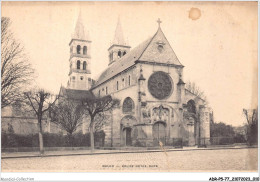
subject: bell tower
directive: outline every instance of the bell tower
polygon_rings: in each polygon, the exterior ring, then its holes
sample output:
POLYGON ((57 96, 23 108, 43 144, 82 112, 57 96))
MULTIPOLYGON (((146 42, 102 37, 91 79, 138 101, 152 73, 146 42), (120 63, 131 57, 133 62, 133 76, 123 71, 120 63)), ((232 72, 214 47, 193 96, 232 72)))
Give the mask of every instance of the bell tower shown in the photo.
POLYGON ((70 56, 69 60, 70 64, 69 79, 67 87, 70 89, 83 90, 89 90, 91 87, 91 42, 88 35, 85 30, 83 23, 82 24, 81 12, 80 12, 76 23, 75 30, 72 36, 71 40, 69 44, 70 48, 70 56))
POLYGON ((131 47, 128 44, 125 40, 123 34, 122 28, 121 26, 120 17, 118 17, 118 21, 116 29, 114 38, 112 43, 108 50, 109 54, 109 65, 113 63, 122 57, 129 52, 131 47))

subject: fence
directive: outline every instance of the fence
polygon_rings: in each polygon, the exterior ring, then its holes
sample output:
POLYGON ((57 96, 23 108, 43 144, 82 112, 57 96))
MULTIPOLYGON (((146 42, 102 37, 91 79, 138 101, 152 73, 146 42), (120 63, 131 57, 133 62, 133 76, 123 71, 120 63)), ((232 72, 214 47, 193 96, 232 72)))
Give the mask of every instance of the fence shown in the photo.
MULTIPOLYGON (((67 135, 59 134, 47 133, 43 133, 43 138, 44 146, 47 147, 89 147, 90 145, 90 137, 89 133, 85 134, 78 133, 74 135, 70 138, 69 139, 67 135)), ((16 148, 29 147, 33 148, 39 146, 39 141, 38 134, 18 135, 19 134, 1 132, 1 144, 2 148, 16 148)), ((104 132, 97 132, 94 134, 94 138, 95 146, 102 147, 104 146, 105 140, 105 136, 104 132)))
POLYGON ((217 137, 205 138, 201 138, 199 139, 199 143, 198 145, 202 147, 205 147, 209 145, 232 145, 237 143, 241 143, 245 144, 246 143, 246 139, 244 137, 240 137, 234 136, 236 137, 217 137))
MULTIPOLYGON (((161 137, 160 139, 154 138, 149 139, 145 138, 141 139, 137 139, 127 138, 131 140, 126 143, 126 139, 122 138, 106 138, 105 134, 101 132, 95 134, 94 140, 96 149, 101 149, 108 148, 115 149, 138 148, 142 148, 151 149, 160 148, 160 142, 167 148, 182 148, 185 146, 191 146, 206 147, 210 145, 214 146, 221 145, 232 145, 236 143, 241 143, 245 144, 245 140, 240 138, 232 137, 219 137, 203 138, 199 138, 194 141, 189 143, 189 140, 186 138, 173 138, 161 137)), ((56 134, 44 133, 43 137, 44 143, 44 147, 49 147, 51 151, 52 149, 59 150, 58 148, 62 149, 72 148, 76 150, 80 148, 86 148, 90 147, 90 138, 89 134, 77 134, 73 136, 72 143, 68 143, 68 139, 67 136, 60 134, 56 134)), ((37 150, 39 146, 38 138, 38 134, 22 135, 2 133, 2 151, 6 149, 11 149, 14 151, 23 151, 37 150)))
POLYGON ((210 143, 213 145, 225 145, 234 144, 235 142, 234 143, 234 138, 232 137, 214 137, 210 138, 210 143))
POLYGON ((189 142, 190 141, 186 138, 168 138, 164 137, 159 139, 156 138, 152 140, 150 139, 146 139, 138 140, 138 145, 134 145, 136 144, 134 141, 132 146, 136 146, 141 147, 141 146, 145 147, 150 146, 160 146, 159 142, 160 142, 165 146, 170 146, 176 148, 181 148, 184 146, 188 146, 195 145, 199 147, 206 147, 210 145, 232 145, 236 143, 241 143, 245 144, 246 142, 246 140, 242 138, 232 137, 219 137, 203 138, 199 138, 195 140, 195 143, 189 142), (141 142, 142 144, 142 145, 140 144, 141 142))

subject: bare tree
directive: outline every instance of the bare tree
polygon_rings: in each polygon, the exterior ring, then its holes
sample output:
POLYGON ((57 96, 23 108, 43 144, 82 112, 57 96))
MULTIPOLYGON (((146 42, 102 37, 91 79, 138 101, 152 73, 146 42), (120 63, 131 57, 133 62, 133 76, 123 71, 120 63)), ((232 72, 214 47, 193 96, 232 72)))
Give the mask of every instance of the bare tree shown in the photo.
POLYGON ((107 114, 109 113, 101 112, 97 114, 95 118, 94 132, 97 132, 101 130, 106 123, 107 118, 108 120, 108 116, 107 114))
POLYGON ((31 81, 34 71, 28 61, 24 53, 24 49, 22 45, 14 38, 13 34, 10 30, 10 19, 2 16, 1 21, 1 108, 11 105, 19 101, 23 98, 23 93, 22 91, 26 84, 27 84, 31 81))
POLYGON ((255 143, 257 143, 258 135, 258 109, 243 109, 243 112, 245 116, 247 123, 246 127, 246 131, 247 141, 249 145, 251 145, 255 143))
POLYGON ((198 97, 202 99, 207 103, 207 99, 204 93, 194 82, 188 81, 187 81, 185 85, 185 88, 190 92, 198 97))
POLYGON ((44 147, 43 141, 42 120, 42 119, 44 115, 55 103, 58 98, 58 96, 55 96, 55 97, 48 92, 42 89, 39 89, 41 90, 26 92, 24 94, 27 101, 25 103, 30 106, 36 115, 37 116, 38 124, 39 140, 40 150, 40 154, 43 154, 44 152, 43 146, 44 147))
POLYGON ((49 115, 51 119, 51 121, 59 126, 67 132, 67 134, 69 141, 70 145, 74 144, 73 143, 72 141, 73 135, 73 134, 77 129, 79 127, 82 125, 82 120, 84 115, 84 111, 79 103, 71 99, 63 98, 64 99, 60 99, 58 104, 52 106, 49 111, 49 115))
POLYGON ((93 98, 87 98, 82 100, 83 109, 87 112, 87 114, 90 118, 89 131, 90 129, 90 135, 91 151, 95 150, 94 149, 94 134, 95 126, 96 124, 100 126, 104 121, 105 120, 101 118, 104 117, 101 115, 105 115, 105 112, 110 111, 118 105, 119 101, 116 99, 111 99, 113 98, 109 95, 101 98, 91 97, 93 98), (102 119, 97 119, 99 117, 102 119))

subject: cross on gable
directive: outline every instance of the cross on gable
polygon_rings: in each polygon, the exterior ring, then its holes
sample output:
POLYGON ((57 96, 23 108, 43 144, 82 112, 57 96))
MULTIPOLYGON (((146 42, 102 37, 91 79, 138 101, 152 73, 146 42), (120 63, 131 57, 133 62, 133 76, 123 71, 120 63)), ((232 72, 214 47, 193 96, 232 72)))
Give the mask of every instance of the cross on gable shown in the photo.
POLYGON ((159 17, 157 21, 159 28, 160 26, 160 25, 162 22, 159 17))

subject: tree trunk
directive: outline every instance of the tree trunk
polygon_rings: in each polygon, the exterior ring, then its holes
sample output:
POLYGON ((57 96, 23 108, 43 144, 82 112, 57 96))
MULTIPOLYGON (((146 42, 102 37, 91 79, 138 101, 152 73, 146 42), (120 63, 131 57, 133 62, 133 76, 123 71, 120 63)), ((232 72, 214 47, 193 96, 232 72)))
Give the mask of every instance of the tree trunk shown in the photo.
POLYGON ((44 154, 43 142, 43 138, 42 131, 41 121, 38 121, 39 136, 39 140, 40 154, 44 154))
POLYGON ((73 137, 72 133, 69 133, 67 134, 68 138, 69 146, 72 147, 73 147, 73 137))
MULTIPOLYGON (((93 124, 90 124, 90 138, 91 148, 91 152, 94 152, 94 130, 93 132, 94 128, 93 129, 94 125, 93 124)), ((92 119, 91 122, 92 123, 92 119)))

